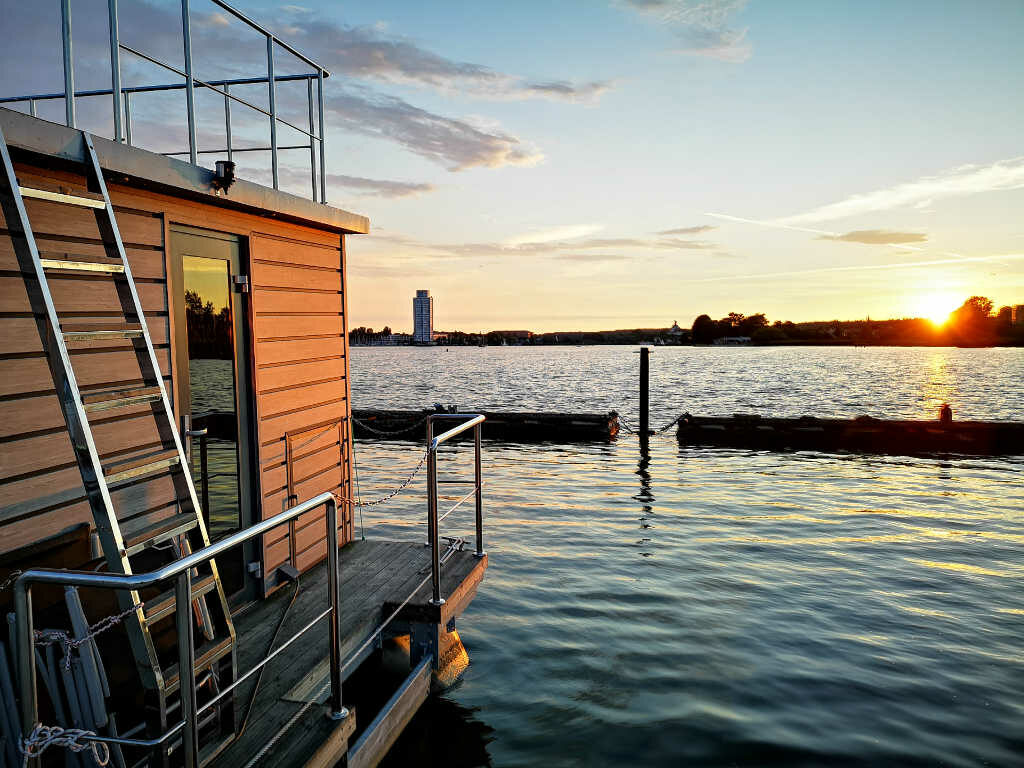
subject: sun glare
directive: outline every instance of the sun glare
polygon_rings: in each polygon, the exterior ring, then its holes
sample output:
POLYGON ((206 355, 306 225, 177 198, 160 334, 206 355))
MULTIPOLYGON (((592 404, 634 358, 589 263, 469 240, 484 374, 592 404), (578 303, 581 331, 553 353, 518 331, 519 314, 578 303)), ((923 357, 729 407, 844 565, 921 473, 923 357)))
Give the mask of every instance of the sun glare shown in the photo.
POLYGON ((941 326, 945 324, 953 310, 957 308, 960 300, 952 294, 935 293, 919 296, 914 304, 915 314, 928 319, 937 326, 941 326))

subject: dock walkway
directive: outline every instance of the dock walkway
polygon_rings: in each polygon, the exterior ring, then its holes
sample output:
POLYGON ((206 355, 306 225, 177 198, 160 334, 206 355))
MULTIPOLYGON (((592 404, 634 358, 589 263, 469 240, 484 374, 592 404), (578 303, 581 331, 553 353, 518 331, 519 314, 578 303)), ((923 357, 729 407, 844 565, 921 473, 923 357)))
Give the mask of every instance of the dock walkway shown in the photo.
MULTIPOLYGON (((430 549, 421 543, 371 540, 350 543, 339 552, 343 674, 347 678, 379 644, 380 639, 367 643, 383 620, 411 596, 394 621, 445 623, 470 603, 487 567, 487 557, 477 558, 472 551, 453 551, 441 571, 441 595, 447 600, 442 607, 430 606, 430 549)), ((211 763, 217 768, 242 768, 258 757, 257 765, 278 768, 311 765, 333 766, 347 753, 349 740, 357 726, 355 713, 339 723, 326 718, 329 646, 326 616, 268 664, 244 733, 211 763)), ((253 604, 234 618, 238 644, 238 669, 241 676, 268 653, 268 646, 281 617, 292 598, 294 587, 287 584, 270 599, 253 604)), ((325 562, 301 576, 299 592, 279 633, 275 649, 327 607, 327 567, 325 562)), ((240 727, 255 680, 255 674, 236 690, 236 716, 240 727)), ((376 713, 357 713, 365 726, 376 713)))

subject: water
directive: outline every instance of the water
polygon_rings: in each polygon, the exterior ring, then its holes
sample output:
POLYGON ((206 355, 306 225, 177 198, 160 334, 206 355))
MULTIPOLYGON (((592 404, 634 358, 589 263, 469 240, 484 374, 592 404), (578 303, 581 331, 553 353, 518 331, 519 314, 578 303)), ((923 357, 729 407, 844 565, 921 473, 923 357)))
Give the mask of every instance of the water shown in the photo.
MULTIPOLYGON (((609 444, 484 444, 487 576, 459 628, 472 662, 461 683, 424 708, 393 750, 386 764, 466 766, 885 765, 1018 765, 1024 763, 1024 561, 1023 458, 911 458, 688 448, 655 437, 646 463, 632 438, 609 444)), ((1024 419, 1024 350, 886 349, 672 349, 658 349, 652 361, 652 423, 665 423, 684 409, 699 414, 758 410, 763 414, 931 417, 949 400, 957 418, 1024 419)), ((613 408, 635 415, 637 356, 627 347, 462 349, 360 348, 352 350, 353 405, 420 408, 438 401, 472 407, 602 411, 613 408)), ((418 460, 418 444, 365 440, 356 444, 360 487, 367 498, 392 488, 418 460)), ((424 485, 419 477, 407 495, 362 513, 367 537, 422 539, 425 526, 424 485)), ((441 472, 469 471, 471 455, 460 445, 442 459, 441 472)), ((444 520, 441 534, 472 531, 472 510, 444 520)))

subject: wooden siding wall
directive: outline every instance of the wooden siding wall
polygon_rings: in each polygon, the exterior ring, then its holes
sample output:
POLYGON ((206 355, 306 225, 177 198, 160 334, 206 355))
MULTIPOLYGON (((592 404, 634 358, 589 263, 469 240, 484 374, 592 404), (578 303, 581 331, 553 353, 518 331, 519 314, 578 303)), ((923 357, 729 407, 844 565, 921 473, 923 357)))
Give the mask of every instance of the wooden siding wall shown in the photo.
MULTIPOLYGON (((0 554, 60 533, 84 522, 93 522, 22 274, 5 222, 0 212, 0 318, 4 329, 0 337, 0 554)), ((170 331, 166 284, 165 232, 161 215, 131 208, 121 202, 116 211, 122 235, 165 380, 170 387, 170 331)), ((42 255, 102 255, 105 249, 94 211, 40 200, 25 200, 42 255)), ((61 320, 112 322, 124 320, 122 304, 111 275, 51 272, 49 283, 61 320)), ((82 389, 109 383, 142 385, 144 372, 130 342, 124 339, 104 342, 71 342, 69 347, 82 389)), ((94 434, 99 452, 105 457, 119 456, 160 444, 160 436, 151 406, 94 413, 94 434)), ((174 513, 174 487, 169 478, 132 483, 111 492, 122 520, 143 516, 155 519, 174 513)), ((55 191, 83 191, 84 179, 66 176, 54 179, 19 165, 21 183, 55 191)))
MULTIPOLYGON (((253 411, 259 449, 255 519, 263 519, 281 510, 288 497, 286 445, 291 446, 293 488, 300 501, 326 490, 351 497, 348 364, 344 294, 344 239, 341 235, 119 185, 107 181, 169 394, 175 396, 174 303, 184 297, 168 296, 169 255, 166 248, 171 223, 180 223, 239 235, 248 239, 252 290, 251 344, 256 398, 253 411)), ((0 229, 0 476, 0 555, 92 520, 16 257, 6 229, 0 229)), ((36 200, 27 202, 41 250, 64 254, 99 253, 102 247, 93 212, 36 200)), ((58 308, 80 320, 120 316, 120 303, 107 277, 87 278, 67 275, 50 280, 58 308)), ((116 456, 156 442, 156 422, 148 405, 137 409, 95 414, 93 421, 101 455, 116 456)), ((131 347, 89 342, 72 344, 75 366, 84 387, 114 380, 128 384, 142 381, 138 363, 131 347)), ((117 508, 158 518, 173 513, 173 492, 167 479, 127 486, 113 494, 117 508)), ((299 519, 295 536, 296 565, 304 571, 326 555, 323 511, 299 519)), ((85 189, 83 176, 16 163, 21 183, 57 191, 80 192, 85 189)), ((291 546, 287 529, 267 535, 263 553, 266 591, 274 587, 273 570, 289 559, 291 546)), ((352 539, 352 520, 345 504, 338 509, 343 542, 352 539)))
MULTIPOLYGON (((250 241, 252 272, 252 298, 259 441, 260 479, 264 518, 324 491, 347 495, 346 431, 348 408, 346 337, 343 298, 342 254, 339 247, 311 244, 288 238, 256 236, 250 241), (295 498, 289 498, 289 473, 295 498)), ((293 543, 285 526, 265 538, 264 565, 268 589, 275 585, 274 570, 294 556, 296 567, 303 571, 326 556, 325 512, 321 508, 296 520, 293 543)), ((339 508, 339 528, 344 542, 351 538, 351 521, 347 516, 347 504, 339 508)))

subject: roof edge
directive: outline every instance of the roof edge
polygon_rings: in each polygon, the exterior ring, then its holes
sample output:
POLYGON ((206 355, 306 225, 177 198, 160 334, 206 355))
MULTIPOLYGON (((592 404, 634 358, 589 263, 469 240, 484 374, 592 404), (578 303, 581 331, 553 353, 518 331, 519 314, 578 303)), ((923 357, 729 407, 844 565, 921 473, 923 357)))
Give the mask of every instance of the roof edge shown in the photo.
MULTIPOLYGON (((217 206, 350 234, 368 234, 370 227, 369 218, 238 178, 231 187, 230 195, 218 195, 210 184, 215 172, 189 163, 93 135, 94 145, 101 167, 115 182, 166 193, 217 206)), ((86 161, 81 131, 0 107, 0 126, 9 146, 29 153, 80 164, 86 161)))

